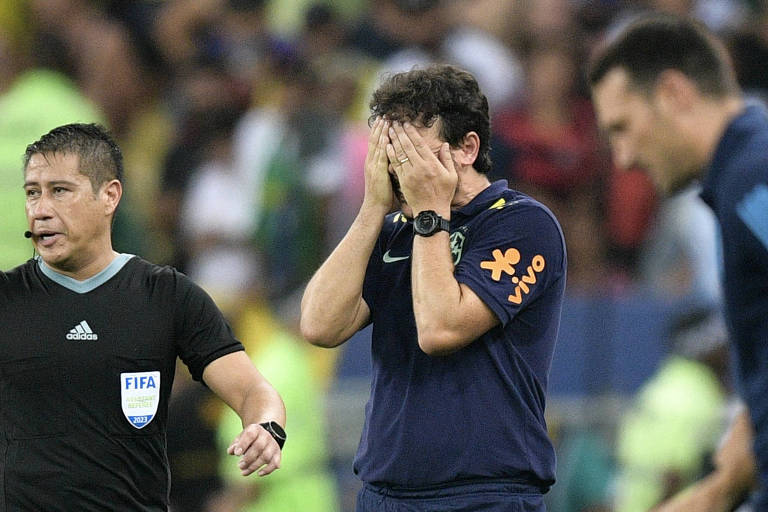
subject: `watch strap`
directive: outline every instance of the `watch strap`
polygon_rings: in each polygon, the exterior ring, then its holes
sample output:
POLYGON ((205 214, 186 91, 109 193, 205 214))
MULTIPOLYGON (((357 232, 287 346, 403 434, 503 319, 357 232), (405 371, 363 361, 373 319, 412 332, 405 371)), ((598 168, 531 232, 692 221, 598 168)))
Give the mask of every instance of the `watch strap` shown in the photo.
POLYGON ((267 421, 269 422, 260 423, 260 426, 264 428, 273 438, 277 443, 281 451, 286 440, 287 436, 284 430, 277 422, 273 421, 267 421))

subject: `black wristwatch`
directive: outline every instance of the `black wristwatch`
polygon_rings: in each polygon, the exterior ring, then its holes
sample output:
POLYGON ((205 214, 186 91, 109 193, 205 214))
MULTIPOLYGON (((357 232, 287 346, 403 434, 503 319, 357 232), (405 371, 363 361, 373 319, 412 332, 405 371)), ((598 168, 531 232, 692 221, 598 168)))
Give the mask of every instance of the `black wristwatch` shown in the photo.
POLYGON ((414 218, 413 225, 414 232, 419 235, 427 237, 434 235, 438 231, 450 231, 450 222, 442 217, 432 210, 423 210, 414 218))
POLYGON ((281 451, 286 440, 286 433, 282 427, 278 423, 274 421, 270 421, 259 424, 269 433, 277 443, 281 451))

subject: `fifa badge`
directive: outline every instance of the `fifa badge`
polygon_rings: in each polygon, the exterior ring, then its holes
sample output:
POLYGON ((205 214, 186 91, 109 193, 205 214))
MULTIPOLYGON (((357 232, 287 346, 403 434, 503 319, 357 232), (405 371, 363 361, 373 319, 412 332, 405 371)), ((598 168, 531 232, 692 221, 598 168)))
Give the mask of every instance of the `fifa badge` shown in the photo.
POLYGON ((142 372, 121 373, 120 377, 122 410, 126 418, 133 427, 140 429, 149 424, 156 414, 160 396, 160 371, 155 371, 142 372))

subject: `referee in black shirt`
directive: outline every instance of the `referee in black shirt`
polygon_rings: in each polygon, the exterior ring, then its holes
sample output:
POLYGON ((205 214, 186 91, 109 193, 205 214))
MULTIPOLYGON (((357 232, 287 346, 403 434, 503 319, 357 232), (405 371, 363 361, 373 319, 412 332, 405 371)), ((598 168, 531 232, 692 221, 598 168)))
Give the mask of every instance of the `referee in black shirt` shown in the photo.
POLYGON ((267 475, 280 466, 286 412, 281 398, 250 361, 210 297, 184 275, 171 268, 153 265, 133 255, 114 252, 111 241, 111 223, 122 194, 122 157, 119 149, 105 129, 89 123, 59 126, 28 147, 24 156, 24 187, 30 238, 39 257, 0 275, 0 511, 166 511, 171 482, 166 451, 168 404, 177 356, 187 365, 194 379, 204 382, 242 417, 243 430, 228 448, 244 474, 267 475))

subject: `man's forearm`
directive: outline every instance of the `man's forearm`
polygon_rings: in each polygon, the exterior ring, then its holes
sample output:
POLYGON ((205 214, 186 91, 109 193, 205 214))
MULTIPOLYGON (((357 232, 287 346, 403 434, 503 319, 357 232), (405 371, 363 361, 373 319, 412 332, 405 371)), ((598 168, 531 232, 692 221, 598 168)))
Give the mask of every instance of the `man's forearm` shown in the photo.
POLYGON ((329 347, 338 345, 350 337, 359 327, 367 315, 367 311, 362 311, 362 287, 369 258, 382 227, 387 212, 380 208, 368 207, 364 204, 345 236, 336 248, 311 279, 303 295, 301 307, 301 333, 307 340, 317 345, 329 347))
POLYGON ((277 391, 253 364, 247 354, 243 351, 237 351, 221 357, 211 362, 204 370, 203 379, 207 386, 236 412, 241 419, 244 425, 269 421, 276 421, 284 426, 285 422, 285 408, 282 400, 277 391))
POLYGON ((270 421, 275 421, 285 428, 286 421, 286 413, 284 404, 281 398, 275 389, 265 381, 257 385, 255 385, 249 389, 244 398, 240 409, 236 411, 240 417, 243 427, 253 424, 258 424, 270 421))
POLYGON ((714 460, 716 471, 727 476, 727 490, 732 500, 736 500, 756 484, 757 466, 753 448, 754 444, 754 435, 749 410, 745 407, 734 420, 723 442, 715 455, 714 460))
POLYGON ((417 328, 419 345, 424 352, 431 355, 444 355, 460 349, 476 339, 499 323, 497 316, 478 296, 473 290, 457 281, 454 275, 454 267, 447 233, 442 232, 427 238, 417 236, 413 245, 412 282, 414 312, 417 328))
POLYGON ((685 490, 677 496, 653 509, 654 512, 686 512, 694 510, 704 512, 726 512, 732 509, 745 494, 754 486, 757 471, 753 450, 753 434, 748 412, 746 409, 737 416, 714 457, 715 468, 713 472, 690 488, 685 490))
POLYGON ((430 339, 446 340, 452 322, 452 313, 458 309, 460 301, 460 288, 453 274, 453 265, 447 232, 439 232, 430 237, 416 236, 413 243, 412 282, 413 307, 420 343, 424 349, 431 345, 430 339))

